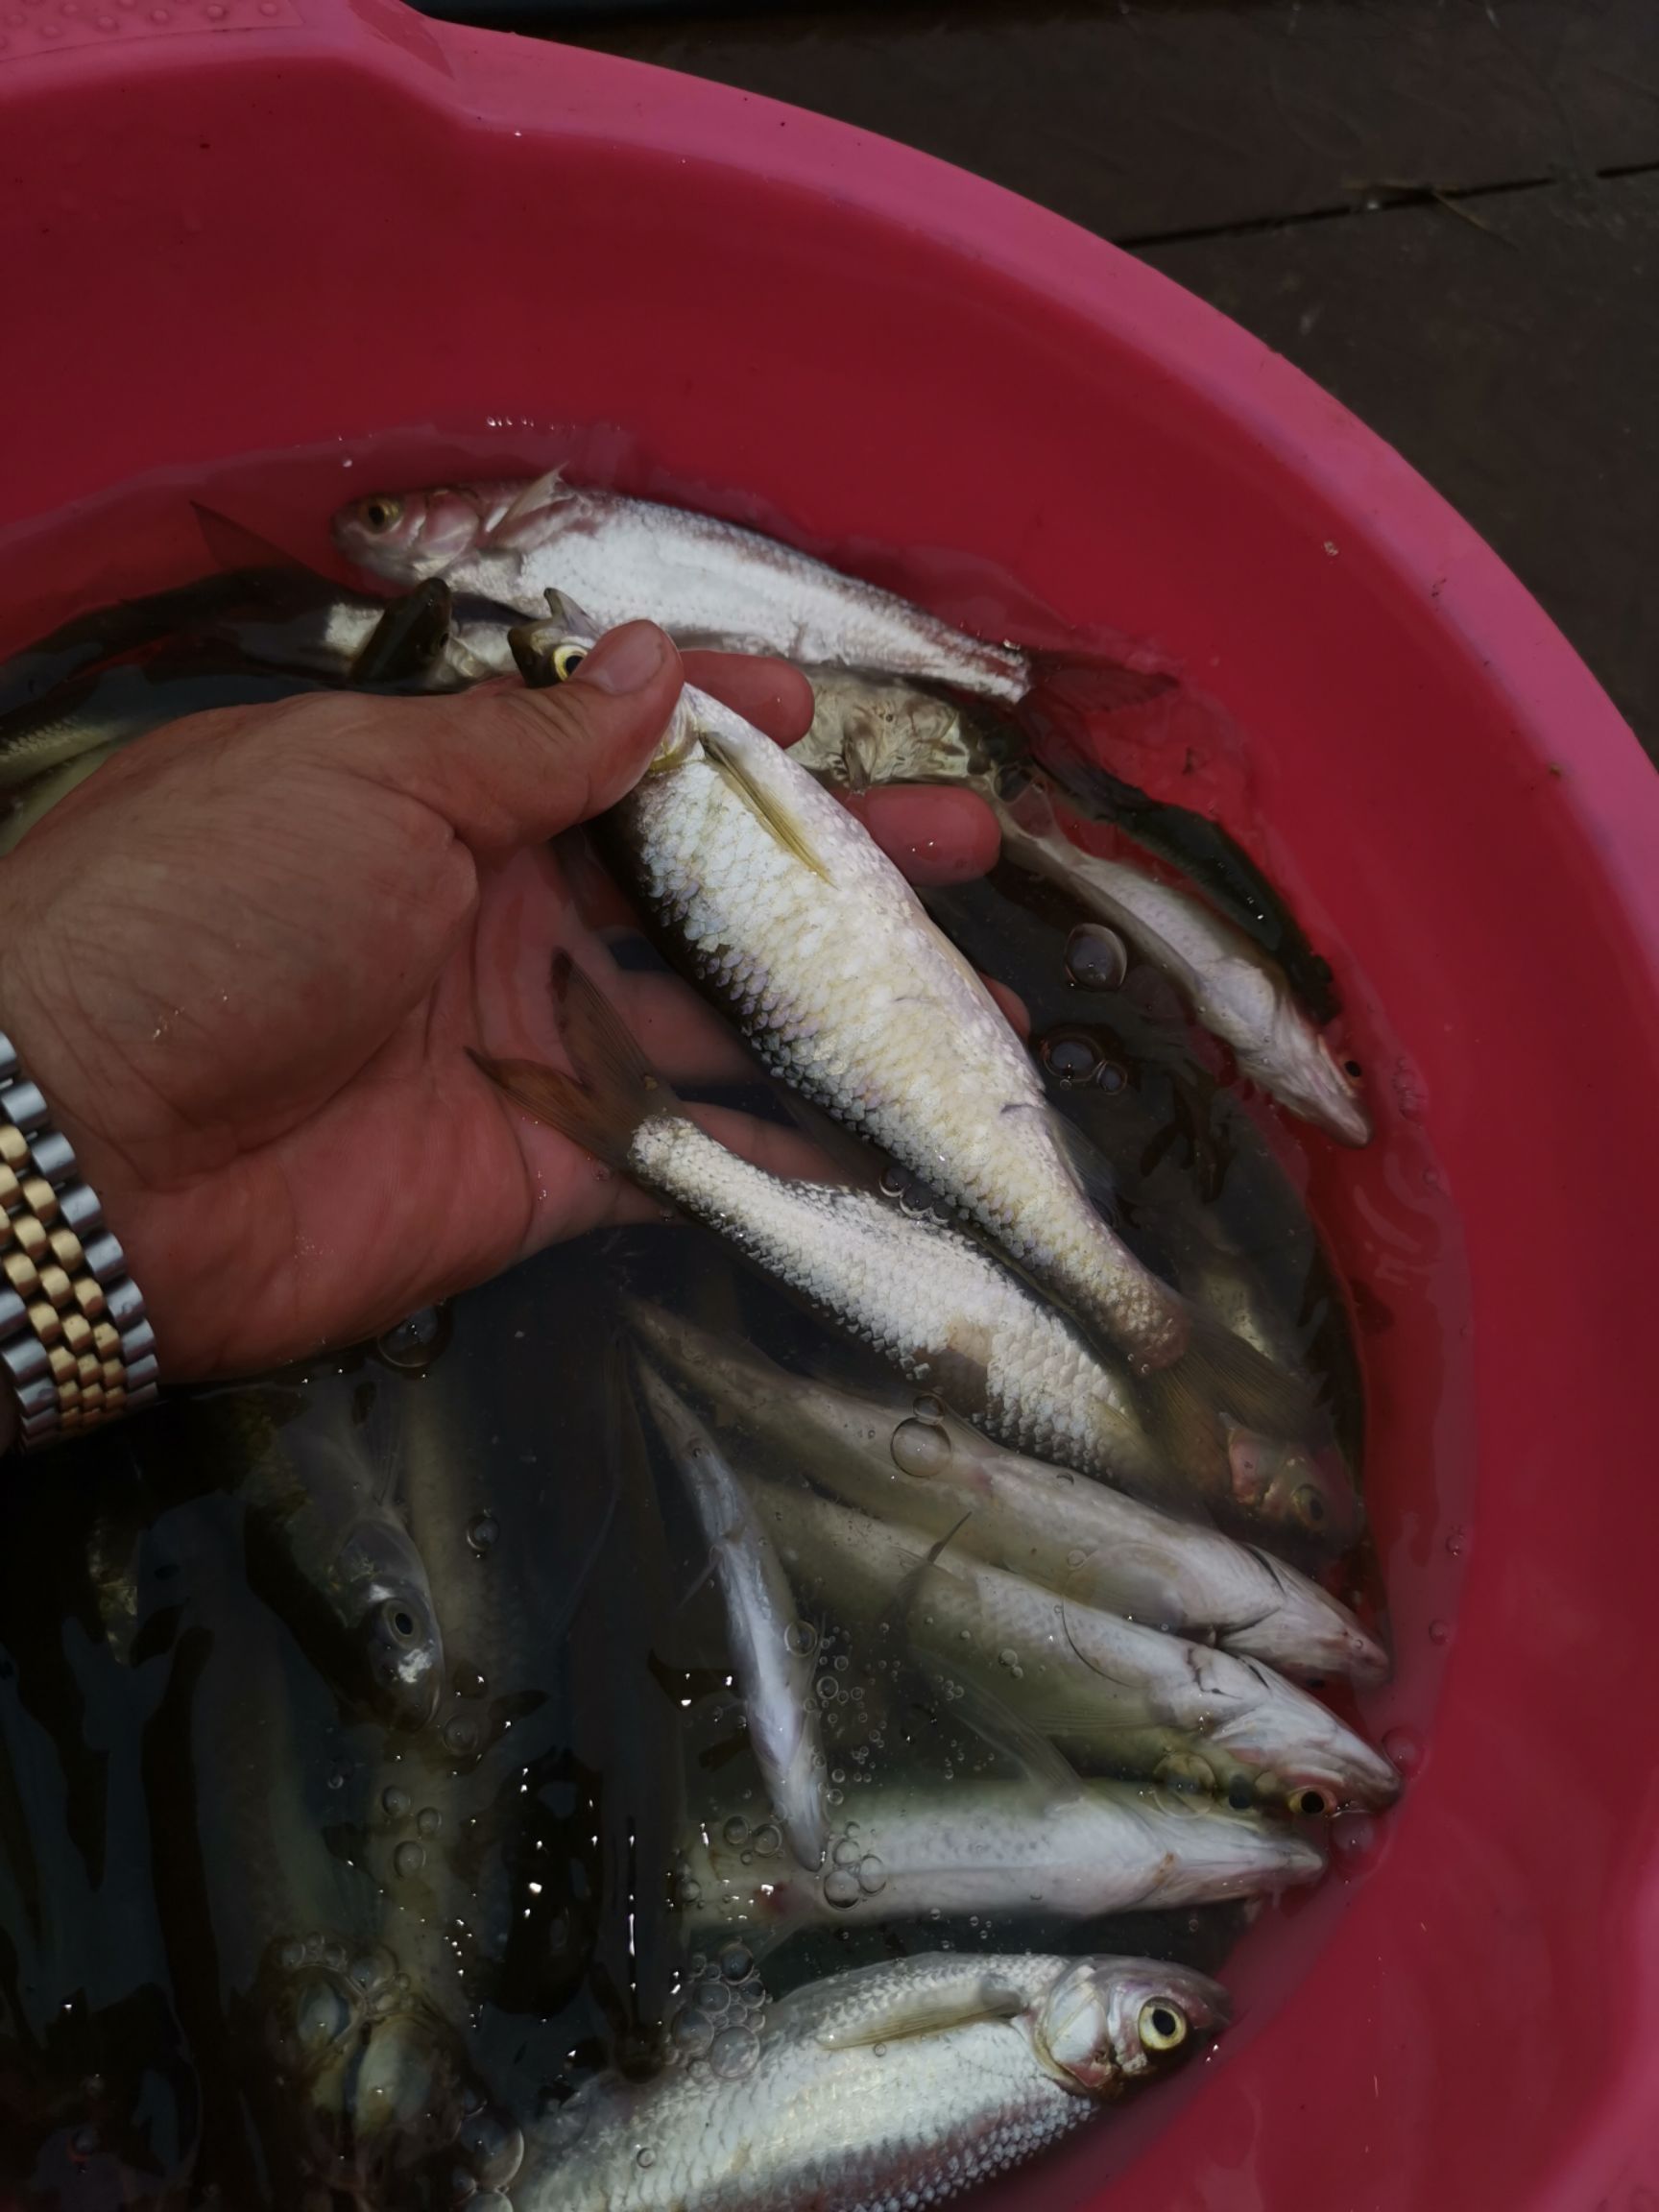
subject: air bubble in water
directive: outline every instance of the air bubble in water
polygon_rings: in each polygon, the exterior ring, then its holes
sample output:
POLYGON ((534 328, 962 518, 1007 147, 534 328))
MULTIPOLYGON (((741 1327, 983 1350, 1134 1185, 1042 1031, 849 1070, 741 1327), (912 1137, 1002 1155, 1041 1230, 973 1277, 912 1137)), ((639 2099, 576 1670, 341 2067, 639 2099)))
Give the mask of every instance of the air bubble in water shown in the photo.
POLYGON ((642 2169, 648 2169, 655 2164, 656 2152, 648 2146, 642 2146, 636 2152, 636 2164, 642 2169))
POLYGON ((297 2038, 303 2050, 320 2051, 346 2032, 351 2024, 351 2009, 343 1994, 329 1982, 314 1982, 302 1987, 296 2004, 295 2018, 297 2038))
POLYGON ((858 1845, 849 1838, 842 1838, 833 1847, 832 1862, 835 1866, 855 1866, 861 1855, 858 1845))
POLYGON ((777 1856, 782 1846, 781 1831, 775 1822, 766 1822, 754 1831, 752 1839, 755 1852, 761 1857, 777 1856))
POLYGON ((725 1843, 733 1848, 740 1848, 749 1842, 750 1833, 748 1822, 739 1815, 733 1815, 725 1821, 721 1832, 725 1843))
POLYGON ((382 1807, 391 1819, 402 1819, 411 1811, 412 1800, 408 1791, 395 1785, 387 1787, 382 1793, 382 1807))
POLYGON ((857 1872, 850 1867, 834 1867, 825 1878, 823 1887, 825 1898, 830 1905, 841 1909, 849 1908, 857 1902, 861 1893, 857 1872))
POLYGON ((1408 1777, 1416 1772, 1421 1764, 1422 1756, 1421 1742, 1414 1732, 1405 1728, 1394 1728, 1386 1732, 1382 1738, 1382 1750, 1403 1776, 1408 1777))
POLYGON ((737 1984, 745 1980, 754 1969, 753 1956, 743 1944, 733 1943, 724 1947, 718 1955, 717 1965, 722 1979, 729 1984, 737 1984))
POLYGON ((886 1887, 887 1875, 883 1863, 874 1854, 868 1854, 859 1861, 857 1872, 860 1887, 865 1894, 873 1895, 880 1892, 886 1887))
POLYGON ((714 2024, 706 2011, 691 2006, 682 2010, 675 2017, 670 2030, 670 2040, 676 2052, 685 2058, 701 2057, 709 2053, 715 2032, 714 2024))
POLYGON ((417 1815, 416 1824, 418 1833, 423 1838, 430 1839, 436 1836, 442 1828, 443 1815, 440 1810, 434 1807, 423 1807, 417 1815))
POLYGON ((1467 1546, 1467 1531, 1459 1526, 1452 1529, 1448 1534, 1445 1541, 1445 1549, 1453 1558, 1459 1559, 1464 1555, 1467 1546))
POLYGON ((951 1445, 948 1434, 936 1424, 919 1419, 909 1419, 900 1425, 893 1433, 890 1448, 893 1460, 902 1472, 916 1478, 925 1479, 936 1476, 949 1465, 951 1455, 951 1445))
POLYGON ((935 1424, 943 1421, 946 1409, 942 1401, 931 1394, 924 1393, 916 1398, 913 1405, 913 1412, 916 1419, 922 1422, 935 1424))
POLYGON ((1040 1047, 1040 1055, 1046 1068, 1055 1080, 1068 1088, 1088 1083, 1095 1077, 1101 1063, 1101 1055, 1094 1042, 1084 1033, 1073 1031, 1057 1031, 1045 1039, 1040 1047))
POLYGON ((378 1341, 376 1350, 387 1363, 400 1369, 413 1370, 424 1367, 441 1348, 445 1333, 445 1320, 441 1308, 433 1307, 418 1311, 386 1333, 378 1341))
POLYGON ((478 1739, 477 1721, 467 1716, 457 1715, 450 1719, 444 1727, 443 1738, 445 1744, 452 1753, 465 1754, 471 1752, 476 1746, 478 1739))
POLYGON ((477 1515, 469 1523, 466 1533, 469 1545, 476 1554, 482 1556, 489 1552, 499 1537, 499 1524, 492 1513, 486 1511, 477 1515))
POLYGON ((1123 982, 1128 967, 1128 950, 1123 939, 1114 930, 1099 923, 1085 923, 1072 929, 1065 950, 1065 967, 1070 980, 1082 988, 1096 991, 1114 991, 1123 982))
POLYGON ((816 1649, 818 1639, 817 1631, 810 1623, 803 1620, 791 1623, 785 1632, 786 1648, 796 1656, 808 1656, 816 1649))
POLYGON ((425 1864, 425 1851, 421 1844, 411 1839, 398 1844, 394 1854, 394 1869, 400 1877, 409 1878, 420 1873, 425 1864))
POLYGON ((1437 1619, 1431 1622, 1429 1628, 1430 1641, 1438 1646, 1443 1646, 1449 1641, 1451 1634, 1450 1623, 1437 1619))
POLYGON ((733 2027, 726 2030, 715 2037, 709 2056, 709 2070, 722 2080, 738 2080, 752 2072, 759 2056, 759 2040, 748 2027, 733 2027))

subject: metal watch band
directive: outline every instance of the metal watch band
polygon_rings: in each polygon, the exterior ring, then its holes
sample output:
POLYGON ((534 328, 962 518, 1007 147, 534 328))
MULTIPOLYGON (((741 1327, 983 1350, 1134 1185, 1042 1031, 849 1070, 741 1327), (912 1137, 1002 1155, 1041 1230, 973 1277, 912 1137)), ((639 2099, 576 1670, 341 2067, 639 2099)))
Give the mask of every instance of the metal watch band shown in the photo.
POLYGON ((26 1449, 96 1426, 156 1397, 157 1362, 142 1296, 127 1273, 122 1246, 105 1225, 99 1199, 80 1176, 70 1142, 51 1126, 46 1100, 25 1074, 10 1039, 0 1030, 0 1387, 9 1382, 18 1404, 21 1438, 26 1449))

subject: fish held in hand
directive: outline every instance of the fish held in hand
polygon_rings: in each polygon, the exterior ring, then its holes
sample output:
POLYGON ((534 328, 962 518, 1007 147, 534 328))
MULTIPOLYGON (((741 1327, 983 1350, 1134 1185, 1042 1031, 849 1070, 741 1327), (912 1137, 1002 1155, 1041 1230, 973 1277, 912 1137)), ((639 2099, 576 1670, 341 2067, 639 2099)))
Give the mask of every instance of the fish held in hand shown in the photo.
POLYGON ((725 1237, 753 1262, 806 1298, 829 1321, 869 1342, 917 1385, 939 1390, 955 1408, 994 1434, 1146 1493, 1179 1501, 1186 1494, 1145 1433, 1127 1386, 1072 1326, 968 1237, 930 1220, 908 1219, 875 1193, 827 1185, 784 1181, 739 1158, 699 1127, 646 1062, 603 996, 563 953, 553 976, 562 1028, 579 1080, 529 1062, 477 1062, 515 1102, 725 1237))
MULTIPOLYGON (((1182 1420, 1189 1407, 1223 1411, 1268 1433, 1296 1432, 1309 1417, 1306 1392, 1249 1346, 1191 1309, 1127 1248, 1090 1202, 1032 1063, 984 982, 931 922, 902 874, 846 809, 769 739, 718 702, 687 685, 650 770, 607 819, 610 838, 645 909, 699 983, 731 1012, 762 1063, 779 1078, 881 1147, 984 1229, 1011 1258, 1122 1354, 1182 1420)), ((580 611, 551 594, 552 619, 513 634, 519 665, 565 676, 594 632, 580 611)))
POLYGON ((1270 1554, 1209 1527, 1170 1517, 1109 1486, 1001 1447, 929 1402, 847 1387, 787 1371, 659 1307, 631 1300, 628 1322, 651 1353, 774 1465, 794 1465, 845 1503, 936 1539, 950 1534, 952 1553, 970 1554, 1074 1600, 1156 1627, 1209 1641, 1240 1657, 1260 1659, 1294 1677, 1343 1677, 1364 1685, 1386 1679, 1386 1650, 1347 1609, 1316 1583, 1270 1554))
POLYGON ((1229 1046, 1242 1072, 1289 1110, 1351 1146, 1368 1142, 1372 1129, 1357 1086, 1336 1060, 1279 963, 1237 926, 1190 891, 1161 880, 1132 851, 1117 859, 1085 851, 1064 832, 1042 777, 1028 768, 1017 797, 998 773, 993 745, 968 728, 958 710, 903 685, 861 685, 857 676, 843 676, 820 697, 811 731, 790 750, 790 757, 829 781, 858 791, 888 781, 936 781, 962 784, 980 793, 997 816, 1007 858, 1060 887, 1177 987, 1199 1024, 1229 1046))
POLYGON ((469 591, 540 616, 549 589, 568 593, 589 610, 599 630, 639 617, 655 620, 680 640, 924 677, 1009 701, 1022 697, 1032 681, 1026 658, 1012 647, 973 637, 890 592, 840 572, 768 537, 709 516, 600 489, 574 487, 556 469, 529 482, 497 482, 368 495, 340 510, 332 524, 336 543, 349 558, 373 573, 408 586, 440 574, 459 591, 469 591))
POLYGON ((725 2030, 702 2058, 681 2058, 645 2084, 601 2076, 529 2133, 525 2165, 512 2194, 518 2212, 775 2212, 780 2205, 811 2205, 815 2212, 890 2212, 895 2205, 937 2202, 1015 2167, 1064 2136, 1131 2086, 1153 2079, 1227 2021, 1226 1993, 1191 1969, 1140 1959, 984 1955, 970 1960, 944 1954, 889 1961, 806 1985, 758 2011, 755 2026, 725 2030))
POLYGON ((745 1711, 749 1741, 786 1839, 799 1863, 810 1871, 822 1863, 829 1821, 824 1756, 813 1692, 812 1640, 801 1638, 797 1605, 771 1538, 746 1493, 693 1413, 657 1373, 641 1362, 637 1369, 639 1389, 690 1498, 710 1554, 726 1612, 733 1670, 745 1711))

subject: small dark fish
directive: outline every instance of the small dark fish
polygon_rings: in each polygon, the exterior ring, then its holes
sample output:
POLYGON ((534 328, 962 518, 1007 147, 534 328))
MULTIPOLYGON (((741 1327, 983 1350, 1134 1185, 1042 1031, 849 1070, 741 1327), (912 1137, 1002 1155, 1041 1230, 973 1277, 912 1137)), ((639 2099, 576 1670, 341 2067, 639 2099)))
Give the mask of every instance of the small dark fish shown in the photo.
POLYGON ((403 1520, 388 1500, 389 1479, 356 1439, 316 1431, 302 1418, 276 1429, 259 1402, 243 1400, 218 1409, 248 1455, 239 1489, 247 1506, 248 1580, 280 1617, 338 1695, 393 1729, 423 1729, 435 1712, 444 1676, 444 1642, 424 1561, 403 1520))
POLYGON ((397 683, 427 674, 449 639, 453 610, 453 593, 441 577, 427 579, 402 598, 390 604, 349 667, 349 681, 360 686, 397 683))

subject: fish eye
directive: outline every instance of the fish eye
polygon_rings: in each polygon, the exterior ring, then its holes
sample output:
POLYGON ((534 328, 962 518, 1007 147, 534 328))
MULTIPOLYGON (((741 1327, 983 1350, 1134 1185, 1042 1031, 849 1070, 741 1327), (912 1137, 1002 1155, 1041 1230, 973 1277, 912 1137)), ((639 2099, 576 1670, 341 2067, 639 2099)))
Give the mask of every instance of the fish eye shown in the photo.
POLYGON ((566 643, 555 647, 551 656, 551 662, 555 677, 560 682, 567 681, 587 657, 587 648, 576 644, 566 643))
POLYGON ((400 518, 403 503, 397 498, 388 495, 373 495, 363 502, 360 511, 363 521, 371 529, 377 532, 389 529, 400 518))
POLYGON ((1152 2000, 1142 2006, 1138 2019, 1138 2033, 1143 2048, 1155 2052, 1166 2052, 1177 2048, 1186 2040, 1189 2031, 1189 2022, 1179 2008, 1166 2000, 1152 2000))
POLYGON ((1362 1074, 1362 1066, 1357 1059, 1349 1058, 1342 1063, 1344 1071, 1354 1081, 1359 1080, 1362 1074))
POLYGON ((1288 1807, 1292 1814, 1310 1818, 1329 1815, 1334 1812, 1334 1802, 1324 1791, 1315 1786, 1308 1785, 1299 1787, 1291 1791, 1288 1797, 1288 1807))
POLYGON ((1291 1503, 1297 1519, 1309 1529, 1317 1530, 1323 1527, 1327 1517, 1326 1502, 1318 1489, 1314 1484, 1304 1484, 1294 1493, 1291 1503))
POLYGON ((381 1617, 394 1637, 398 1643, 409 1644, 415 1642, 420 1630, 420 1623, 413 1610, 405 1604, 393 1600, 385 1608, 381 1617))

